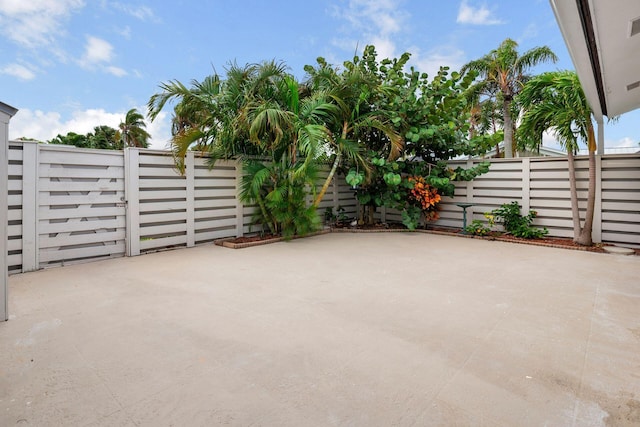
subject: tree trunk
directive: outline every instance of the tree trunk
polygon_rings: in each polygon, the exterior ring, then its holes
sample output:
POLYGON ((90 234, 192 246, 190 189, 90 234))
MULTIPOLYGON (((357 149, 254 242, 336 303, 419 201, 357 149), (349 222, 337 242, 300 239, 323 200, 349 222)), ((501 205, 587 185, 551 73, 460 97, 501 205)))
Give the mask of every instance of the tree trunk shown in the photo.
MULTIPOLYGON (((322 200, 334 176, 338 166, 342 158, 342 153, 339 144, 336 144, 336 157, 333 164, 329 174, 326 179, 320 192, 314 201, 313 206, 317 208, 319 204, 322 200)), ((343 124, 341 136, 342 140, 346 139, 349 131, 348 122, 345 121, 343 124)))
POLYGON ((512 101, 509 99, 505 99, 503 102, 503 115, 504 121, 503 125, 504 137, 504 150, 505 158, 513 158, 513 123, 512 118, 510 112, 510 106, 512 101))
POLYGON ((367 224, 370 225, 374 225, 375 223, 375 205, 369 205, 368 208, 368 217, 367 224))
POLYGON ((594 130, 591 121, 589 121, 587 130, 588 132, 588 153, 589 157, 588 184, 587 209, 586 209, 584 225, 578 237, 575 241, 579 244, 587 246, 591 246, 593 242, 592 237, 593 220, 595 204, 596 170, 596 164, 595 153, 596 147, 594 130))
POLYGON ((257 195, 256 200, 260 209, 262 215, 267 224, 272 235, 276 235, 278 231, 276 226, 272 221, 270 216, 268 215, 266 207, 264 203, 264 201, 260 195, 257 195))
POLYGON ((322 200, 334 176, 342 157, 342 152, 338 151, 335 158, 331 169, 327 177, 324 182, 320 192, 319 192, 314 201, 313 206, 317 208, 319 204, 322 200))
POLYGON ((568 148, 567 153, 568 166, 569 176, 570 192, 572 215, 573 223, 574 241, 578 242, 580 236, 581 230, 577 192, 576 178, 575 173, 575 166, 573 152, 573 148, 568 148))

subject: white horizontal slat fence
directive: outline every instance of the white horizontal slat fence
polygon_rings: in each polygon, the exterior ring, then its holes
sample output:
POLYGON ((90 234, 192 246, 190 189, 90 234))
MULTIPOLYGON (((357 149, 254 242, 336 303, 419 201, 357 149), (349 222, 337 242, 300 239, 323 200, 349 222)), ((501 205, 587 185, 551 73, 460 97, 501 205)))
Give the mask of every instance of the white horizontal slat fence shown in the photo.
MULTIPOLYGON (((189 247, 218 239, 258 232, 261 227, 250 224, 256 206, 243 206, 237 195, 242 169, 240 162, 220 161, 211 169, 206 158, 188 152, 184 176, 178 173, 169 152, 132 148, 122 151, 91 150, 11 140, 8 147, 8 233, 7 248, 9 273, 15 273, 71 263, 82 262, 110 257, 130 256, 177 247, 189 247)), ((566 158, 491 159, 491 171, 470 182, 456 182, 455 198, 443 197, 438 226, 461 227, 463 211, 455 203, 468 202, 475 203, 468 211, 468 220, 477 219, 484 220, 483 213, 515 200, 521 204, 524 212, 532 208, 538 212, 534 225, 548 227, 551 236, 572 236, 572 227, 567 162, 566 158)), ((598 156, 596 172, 598 182, 594 223, 594 240, 640 247, 640 154, 598 156)), ((345 181, 344 176, 334 176, 317 210, 322 219, 327 208, 337 213, 340 207, 349 219, 357 216, 357 203, 353 190, 345 181)), ((582 216, 586 207, 588 159, 580 156, 577 160, 579 199, 582 216)), ((401 221, 400 212, 382 209, 377 216, 385 221, 401 221)), ((326 165, 319 175, 316 191, 320 191, 330 167, 326 165)), ((471 167, 480 160, 452 161, 451 166, 471 167)))
MULTIPOLYGON (((525 214, 530 208, 539 213, 533 225, 549 228, 549 236, 572 237, 573 231, 567 158, 553 157, 514 159, 491 159, 490 172, 466 183, 456 183, 455 198, 444 197, 441 206, 440 219, 433 224, 442 226, 457 227, 462 226, 462 210, 455 203, 468 202, 476 204, 467 209, 468 221, 475 219, 486 221, 483 214, 503 204, 518 200, 525 214)), ((640 154, 609 155, 596 158, 596 198, 593 231, 593 241, 640 247, 640 154)), ((577 187, 581 220, 585 216, 588 185, 588 157, 582 156, 576 158, 577 187)), ((467 167, 477 164, 480 160, 463 162, 451 162, 452 167, 460 166, 467 167)))

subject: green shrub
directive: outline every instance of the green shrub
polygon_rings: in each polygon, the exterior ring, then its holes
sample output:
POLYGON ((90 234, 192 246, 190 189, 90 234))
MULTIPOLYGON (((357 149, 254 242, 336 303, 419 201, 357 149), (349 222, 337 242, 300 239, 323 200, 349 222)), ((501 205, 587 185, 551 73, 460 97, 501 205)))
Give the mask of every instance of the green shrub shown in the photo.
POLYGON ((518 202, 515 201, 508 204, 504 204, 500 207, 492 211, 496 223, 500 223, 503 225, 506 232, 516 237, 529 239, 542 237, 549 233, 546 228, 540 229, 532 226, 532 222, 537 217, 537 212, 530 210, 526 216, 522 216, 520 213, 521 208, 518 202))

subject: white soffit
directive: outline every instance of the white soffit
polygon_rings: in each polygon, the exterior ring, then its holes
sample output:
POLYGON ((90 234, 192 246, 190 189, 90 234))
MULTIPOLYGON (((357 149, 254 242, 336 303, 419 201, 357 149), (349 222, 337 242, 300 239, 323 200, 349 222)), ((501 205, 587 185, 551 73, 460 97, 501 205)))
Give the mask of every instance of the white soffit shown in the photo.
POLYGON ((603 114, 612 117, 640 108, 640 20, 640 1, 636 0, 549 0, 554 12, 584 90, 596 117, 601 118, 603 114), (591 22, 583 22, 583 17, 591 22), (593 38, 589 43, 590 34, 593 38))

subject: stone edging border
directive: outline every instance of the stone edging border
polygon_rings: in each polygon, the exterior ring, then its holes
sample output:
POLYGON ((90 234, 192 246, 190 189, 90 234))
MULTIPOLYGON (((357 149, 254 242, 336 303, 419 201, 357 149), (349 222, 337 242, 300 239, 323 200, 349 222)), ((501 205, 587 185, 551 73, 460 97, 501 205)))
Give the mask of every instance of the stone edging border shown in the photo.
POLYGON ((534 240, 522 241, 524 240, 517 240, 495 236, 490 237, 484 236, 466 235, 449 232, 434 230, 419 230, 422 232, 430 234, 446 235, 447 236, 467 238, 484 240, 489 241, 498 241, 511 243, 547 247, 572 250, 584 251, 588 252, 601 253, 601 252, 593 250, 593 247, 589 247, 567 246, 550 243, 547 243, 534 240))
MULTIPOLYGON (((233 238, 224 239, 216 240, 214 243, 219 246, 234 249, 241 249, 255 246, 259 246, 267 244, 280 242, 286 240, 282 237, 278 237, 269 239, 249 242, 236 243, 232 242, 233 238)), ((310 237, 318 235, 327 234, 333 231, 329 228, 328 228, 303 236, 294 236, 292 240, 306 237, 310 237)))

